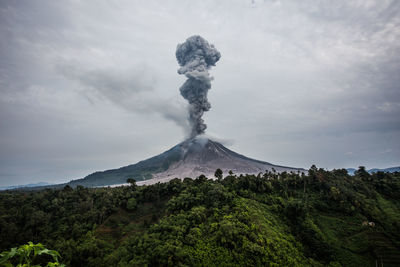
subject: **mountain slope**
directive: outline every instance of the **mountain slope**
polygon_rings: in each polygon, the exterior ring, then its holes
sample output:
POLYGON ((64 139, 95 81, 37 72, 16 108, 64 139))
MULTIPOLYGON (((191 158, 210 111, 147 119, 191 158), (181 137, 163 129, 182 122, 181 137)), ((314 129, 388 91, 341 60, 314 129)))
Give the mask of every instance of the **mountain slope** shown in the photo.
POLYGON ((391 173, 396 172, 400 172, 400 166, 396 167, 393 167, 381 169, 377 168, 369 169, 368 172, 371 173, 380 171, 381 172, 387 172, 391 173))
MULTIPOLYGON (((373 168, 366 171, 371 174, 375 172, 387 172, 391 173, 396 172, 400 172, 400 166, 396 167, 393 167, 381 169, 377 168, 373 168)), ((353 168, 347 168, 346 170, 350 175, 354 175, 354 174, 357 169, 353 168)))
POLYGON ((177 161, 181 158, 181 154, 178 145, 161 154, 134 164, 126 166, 120 168, 103 171, 96 172, 89 175, 81 179, 71 181, 69 184, 74 186, 80 184, 78 185, 91 186, 101 186, 125 183, 128 178, 133 178, 137 181, 147 180, 152 178, 152 174, 155 173, 165 171, 172 163, 177 161))
POLYGON ((135 164, 115 169, 98 172, 89 175, 82 179, 72 181, 68 184, 75 186, 79 184, 86 186, 102 186, 125 183, 128 178, 132 178, 138 181, 147 181, 138 183, 143 184, 149 184, 159 182, 165 182, 174 178, 197 177, 202 174, 212 177, 216 169, 219 168, 225 173, 231 170, 236 174, 256 174, 274 169, 279 172, 286 171, 301 171, 302 169, 275 165, 270 163, 249 158, 230 150, 219 143, 206 138, 195 138, 184 141, 165 152, 161 154, 135 164))
POLYGON ((146 181, 146 184, 158 182, 164 182, 174 178, 197 177, 202 174, 213 178, 215 170, 219 168, 226 174, 230 171, 236 174, 256 174, 274 169, 279 172, 288 171, 288 172, 292 171, 296 172, 302 169, 276 165, 266 162, 249 158, 230 150, 219 143, 208 139, 192 139, 180 144, 183 155, 182 159, 174 163, 165 171, 154 174, 152 181, 146 181))
POLYGON ((0 190, 7 190, 23 188, 38 187, 49 186, 53 184, 46 182, 37 182, 39 183, 34 183, 22 185, 18 185, 8 186, 0 187, 0 190))

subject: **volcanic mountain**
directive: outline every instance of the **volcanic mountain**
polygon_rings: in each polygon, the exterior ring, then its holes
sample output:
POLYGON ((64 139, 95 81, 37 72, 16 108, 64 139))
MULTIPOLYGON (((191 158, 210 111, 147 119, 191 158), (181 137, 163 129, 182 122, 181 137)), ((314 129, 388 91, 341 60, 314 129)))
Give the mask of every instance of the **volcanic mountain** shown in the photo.
POLYGON ((214 174, 216 169, 220 168, 225 175, 230 171, 237 175, 242 174, 256 174, 274 169, 278 172, 303 171, 303 169, 274 165, 270 163, 249 158, 230 150, 218 142, 205 138, 196 137, 178 144, 162 154, 156 156, 134 164, 116 169, 108 170, 91 174, 82 179, 70 181, 71 186, 82 185, 91 187, 96 186, 102 186, 122 184, 129 178, 134 178, 139 184, 151 184, 159 182, 166 182, 174 178, 178 178, 182 179, 186 177, 195 178, 203 174, 210 178, 214 178, 214 174))

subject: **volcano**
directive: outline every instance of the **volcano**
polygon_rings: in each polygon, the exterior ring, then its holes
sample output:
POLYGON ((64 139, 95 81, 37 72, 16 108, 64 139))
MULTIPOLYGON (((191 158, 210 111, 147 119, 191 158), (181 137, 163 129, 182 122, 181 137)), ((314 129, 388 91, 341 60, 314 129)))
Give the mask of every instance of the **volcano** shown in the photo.
POLYGON ((244 174, 256 174, 274 170, 278 172, 286 171, 291 172, 304 171, 304 169, 276 165, 263 161, 252 159, 237 153, 229 149, 217 142, 207 138, 195 137, 182 142, 161 154, 156 156, 125 167, 93 173, 82 179, 70 181, 71 186, 82 185, 91 187, 100 186, 116 185, 126 183, 127 178, 132 178, 136 180, 138 185, 149 184, 153 184, 159 182, 166 182, 172 179, 177 178, 183 179, 188 177, 193 179, 203 174, 209 178, 214 178, 214 174, 217 168, 222 170, 225 176, 230 171, 237 175, 244 174))
POLYGON ((138 184, 151 184, 159 182, 166 182, 175 178, 195 178, 202 175, 212 178, 217 169, 221 169, 225 174, 231 171, 237 175, 244 174, 258 174, 273 170, 279 172, 302 171, 304 169, 281 166, 249 158, 230 150, 221 144, 208 138, 203 138, 207 126, 202 118, 204 112, 210 111, 211 105, 208 101, 207 95, 213 79, 208 72, 219 61, 221 54, 215 47, 199 35, 193 35, 177 46, 176 53, 176 58, 179 64, 178 74, 185 75, 187 79, 180 88, 181 95, 189 102, 189 114, 188 119, 190 127, 190 138, 161 154, 135 164, 115 169, 93 173, 82 179, 71 181, 69 185, 100 186, 124 184, 130 178, 136 180, 138 184))

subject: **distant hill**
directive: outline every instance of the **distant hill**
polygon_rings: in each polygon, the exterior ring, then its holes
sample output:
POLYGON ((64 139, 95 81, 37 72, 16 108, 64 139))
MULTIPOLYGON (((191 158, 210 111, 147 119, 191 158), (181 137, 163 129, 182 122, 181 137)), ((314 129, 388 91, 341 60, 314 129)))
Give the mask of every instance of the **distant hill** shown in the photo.
POLYGON ((82 179, 74 180, 68 183, 71 186, 81 185, 89 187, 104 186, 126 183, 127 178, 132 178, 138 181, 147 181, 140 184, 150 184, 160 182, 166 182, 174 178, 197 177, 203 174, 211 178, 214 177, 215 170, 219 168, 226 174, 231 170, 236 174, 253 174, 264 173, 266 170, 271 171, 281 172, 285 171, 290 172, 304 171, 304 169, 276 165, 266 162, 249 158, 230 150, 221 144, 209 139, 199 137, 187 140, 173 147, 167 151, 161 154, 143 161, 125 167, 92 173, 82 179))
MULTIPOLYGON (((375 173, 379 171, 382 172, 387 172, 391 173, 396 172, 400 172, 400 166, 396 167, 393 167, 381 169, 377 168, 373 168, 366 171, 371 174, 375 172, 375 173)), ((357 169, 353 168, 348 168, 347 171, 350 175, 354 175, 354 174, 357 169)))
POLYGON ((51 183, 43 182, 37 182, 39 183, 34 183, 23 185, 8 186, 0 187, 0 190, 7 190, 21 188, 22 188, 39 187, 52 185, 51 183))

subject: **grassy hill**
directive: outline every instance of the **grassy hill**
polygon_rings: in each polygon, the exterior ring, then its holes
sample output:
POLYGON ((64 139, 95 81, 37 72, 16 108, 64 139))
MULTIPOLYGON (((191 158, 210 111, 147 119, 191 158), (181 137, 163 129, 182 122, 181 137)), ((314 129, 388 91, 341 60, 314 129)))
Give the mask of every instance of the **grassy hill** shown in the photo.
POLYGON ((307 176, 290 173, 267 173, 257 176, 239 176, 231 175, 216 181, 201 177, 197 179, 173 180, 167 183, 140 187, 134 186, 114 188, 86 188, 79 186, 74 189, 68 186, 61 189, 50 189, 33 192, 0 192, 0 250, 6 250, 30 241, 43 243, 49 248, 58 250, 63 257, 61 261, 70 266, 377 266, 400 266, 400 173, 376 173, 371 175, 363 169, 358 170, 355 176, 349 176, 345 170, 326 171, 312 166, 307 176))
POLYGON ((126 180, 130 178, 140 181, 144 180, 151 179, 153 173, 161 172, 167 170, 169 166, 173 163, 178 161, 181 157, 181 152, 178 146, 176 146, 161 154, 134 164, 122 167, 121 168, 95 172, 81 179, 74 180, 68 183, 70 185, 74 187, 78 185, 82 185, 87 187, 104 186, 109 185, 126 183, 126 180))

